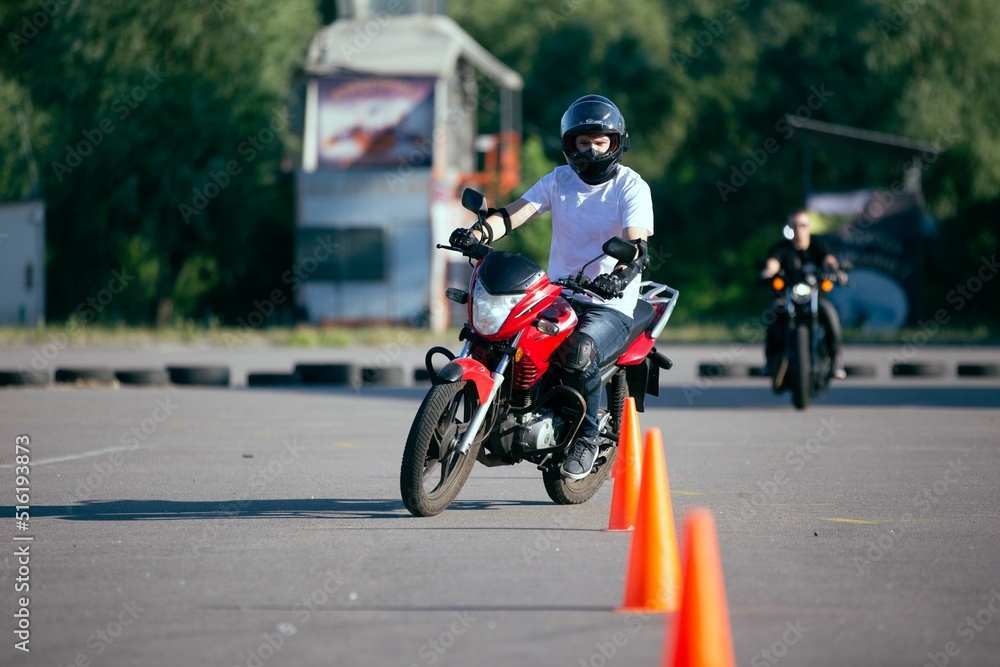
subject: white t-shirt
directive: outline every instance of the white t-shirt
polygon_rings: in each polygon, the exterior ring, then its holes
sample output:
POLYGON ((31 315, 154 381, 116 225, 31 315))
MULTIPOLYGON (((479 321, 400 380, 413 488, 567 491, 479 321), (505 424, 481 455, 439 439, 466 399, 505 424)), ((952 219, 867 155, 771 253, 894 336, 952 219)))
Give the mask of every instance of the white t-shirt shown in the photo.
MULTIPOLYGON (((585 263, 602 254, 602 245, 613 236, 625 237, 623 230, 629 227, 641 227, 653 234, 653 212, 649 185, 630 167, 621 165, 613 178, 599 185, 590 185, 582 181, 569 165, 561 165, 543 177, 521 197, 541 213, 552 210, 552 237, 547 275, 553 280, 578 273, 585 263)), ((612 307, 631 318, 638 298, 640 275, 625 288, 623 297, 603 302, 585 295, 576 295, 578 299, 612 307)), ((603 273, 611 273, 619 262, 612 257, 604 257, 586 268, 585 275, 592 279, 603 273)))

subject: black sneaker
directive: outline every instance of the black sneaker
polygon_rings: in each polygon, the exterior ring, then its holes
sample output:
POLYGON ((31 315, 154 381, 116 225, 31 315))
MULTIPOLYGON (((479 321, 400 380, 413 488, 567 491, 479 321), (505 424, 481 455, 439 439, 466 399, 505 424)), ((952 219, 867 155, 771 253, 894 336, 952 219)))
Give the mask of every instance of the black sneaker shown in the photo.
POLYGON ((599 450, 599 440, 597 436, 587 437, 582 436, 577 438, 567 451, 565 459, 561 467, 561 471, 564 477, 574 480, 581 480, 590 473, 596 460, 599 450))

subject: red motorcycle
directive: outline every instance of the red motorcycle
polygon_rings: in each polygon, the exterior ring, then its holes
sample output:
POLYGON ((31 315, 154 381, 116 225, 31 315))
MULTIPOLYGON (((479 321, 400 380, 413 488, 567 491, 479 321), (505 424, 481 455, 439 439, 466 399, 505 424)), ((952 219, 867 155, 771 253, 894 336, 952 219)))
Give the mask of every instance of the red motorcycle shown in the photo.
MULTIPOLYGON (((679 292, 665 285, 643 281, 627 343, 600 368, 608 404, 599 411, 600 450, 591 473, 577 482, 563 477, 560 468, 566 446, 572 442, 584 418, 586 403, 581 393, 561 382, 560 347, 579 321, 564 293, 589 293, 590 282, 583 272, 551 282, 542 267, 518 253, 499 251, 480 243, 465 248, 437 245, 442 249, 457 251, 476 262, 468 292, 453 288, 447 290, 448 299, 468 306, 468 320, 459 337, 465 344, 457 357, 444 347, 431 348, 424 359, 433 384, 416 414, 404 448, 399 483, 404 504, 414 516, 433 516, 445 510, 458 494, 477 460, 489 467, 529 461, 539 467, 548 496, 558 504, 580 504, 592 497, 607 478, 616 456, 625 397, 632 395, 640 412, 645 394, 659 395, 659 369, 669 370, 673 363, 653 347, 675 306, 679 292), (435 372, 434 356, 443 355, 448 363, 435 372)), ((634 257, 635 245, 615 237, 603 245, 604 254, 627 263, 634 257)), ((468 188, 463 195, 462 206, 476 213, 482 224, 488 210, 483 195, 468 188)))

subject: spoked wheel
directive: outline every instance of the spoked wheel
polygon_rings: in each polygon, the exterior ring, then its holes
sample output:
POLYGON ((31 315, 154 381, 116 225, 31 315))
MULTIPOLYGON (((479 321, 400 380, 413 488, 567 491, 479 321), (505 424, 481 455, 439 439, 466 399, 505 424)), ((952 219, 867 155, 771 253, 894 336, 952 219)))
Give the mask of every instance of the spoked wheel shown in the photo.
POLYGON ((455 450, 480 402, 471 384, 458 382, 434 385, 426 395, 415 417, 405 445, 400 474, 400 486, 402 499, 407 509, 415 516, 432 516, 444 511, 459 493, 475 463, 481 440, 475 440, 466 455, 455 450))
POLYGON ((543 482, 548 495, 556 504, 580 504, 590 499, 600 488, 608 477, 613 467, 618 448, 618 438, 621 428, 624 401, 628 394, 624 371, 618 371, 607 386, 609 411, 602 411, 599 417, 601 425, 600 450, 592 473, 580 480, 573 480, 563 477, 558 465, 549 466, 543 473, 543 482))

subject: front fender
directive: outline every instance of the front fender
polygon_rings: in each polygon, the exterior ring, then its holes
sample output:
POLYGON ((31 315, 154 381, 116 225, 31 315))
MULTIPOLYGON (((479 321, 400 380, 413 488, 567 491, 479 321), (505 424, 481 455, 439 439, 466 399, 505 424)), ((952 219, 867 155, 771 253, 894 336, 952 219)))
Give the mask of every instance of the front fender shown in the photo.
POLYGON ((476 388, 480 405, 484 404, 488 399, 493 387, 492 375, 484 365, 474 359, 463 357, 454 360, 445 365, 437 374, 435 384, 455 382, 468 380, 472 382, 476 388))

